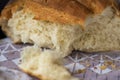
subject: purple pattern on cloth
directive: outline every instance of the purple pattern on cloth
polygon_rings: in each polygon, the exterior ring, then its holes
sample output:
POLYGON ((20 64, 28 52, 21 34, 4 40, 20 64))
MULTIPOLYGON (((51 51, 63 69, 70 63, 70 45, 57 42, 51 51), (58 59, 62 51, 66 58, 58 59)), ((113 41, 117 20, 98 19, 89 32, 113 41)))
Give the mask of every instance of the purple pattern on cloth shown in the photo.
MULTIPOLYGON (((85 80, 120 80, 120 51, 103 52, 92 53, 88 53, 77 51, 73 51, 71 55, 67 56, 64 60, 65 67, 68 68, 69 71, 76 77, 81 78, 85 80), (111 62, 113 63, 109 65, 105 68, 107 69, 102 70, 98 70, 99 66, 103 65, 106 61, 111 62), (115 64, 115 68, 112 67, 112 65, 114 66, 115 64)), ((28 46, 28 44, 13 44, 8 37, 7 39, 1 40, 0 43, 0 66, 4 66, 12 69, 19 70, 18 66, 17 65, 19 64, 20 60, 20 53, 23 47, 28 46)))

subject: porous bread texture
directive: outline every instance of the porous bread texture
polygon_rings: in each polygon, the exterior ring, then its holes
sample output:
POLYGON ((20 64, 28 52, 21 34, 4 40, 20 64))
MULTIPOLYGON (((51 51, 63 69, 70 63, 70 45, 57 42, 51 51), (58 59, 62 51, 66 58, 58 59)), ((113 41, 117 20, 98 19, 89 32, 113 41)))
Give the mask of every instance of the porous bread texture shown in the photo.
POLYGON ((113 9, 108 7, 108 8, 105 9, 102 14, 94 16, 94 17, 89 18, 86 24, 86 28, 85 31, 84 31, 80 34, 80 38, 75 41, 74 44, 73 43, 75 49, 89 52, 105 51, 120 50, 120 34, 119 36, 120 32, 120 17, 116 16, 113 9))
POLYGON ((27 47, 23 49, 21 57, 22 61, 20 65, 19 66, 24 72, 25 70, 25 72, 37 77, 38 78, 44 80, 80 80, 76 78, 71 76, 71 75, 63 65, 61 61, 62 61, 62 58, 61 58, 57 55, 55 51, 47 50, 42 51, 41 49, 36 46, 32 46, 34 47, 27 47))
POLYGON ((73 48, 72 49, 72 45, 75 39, 76 40, 79 36, 80 32, 82 31, 80 27, 78 25, 74 25, 53 23, 46 21, 42 21, 34 20, 34 15, 29 12, 30 13, 24 13, 24 11, 20 11, 13 14, 13 16, 8 22, 8 26, 10 26, 6 29, 11 32, 13 40, 15 41, 13 42, 20 42, 29 43, 33 43, 41 47, 45 47, 53 49, 66 54, 61 54, 61 56, 65 56, 69 54, 73 48))
POLYGON ((58 51, 60 52, 60 56, 64 57, 68 55, 73 49, 78 50, 90 52, 104 51, 119 50, 120 50, 120 19, 119 17, 115 15, 114 11, 115 10, 110 7, 108 7, 101 14, 94 16, 89 17, 86 22, 86 25, 85 30, 82 30, 80 26, 78 25, 63 24, 48 22, 50 21, 35 20, 34 18, 34 14, 31 13, 33 12, 26 12, 22 10, 17 12, 13 14, 12 18, 8 21, 8 27, 5 27, 7 28, 3 30, 8 30, 5 32, 11 32, 12 35, 11 35, 15 43, 16 42, 33 43, 39 46, 40 47, 45 47, 50 48, 53 50, 58 51))

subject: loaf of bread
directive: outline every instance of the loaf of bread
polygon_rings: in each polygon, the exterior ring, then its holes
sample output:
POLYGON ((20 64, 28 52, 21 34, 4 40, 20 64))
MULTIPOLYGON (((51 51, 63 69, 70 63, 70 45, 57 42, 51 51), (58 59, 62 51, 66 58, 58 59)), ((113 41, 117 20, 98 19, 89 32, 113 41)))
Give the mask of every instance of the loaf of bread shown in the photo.
POLYGON ((65 0, 17 0, 16 1, 12 3, 7 5, 3 10, 0 17, 0 25, 2 26, 2 30, 16 43, 22 42, 25 43, 32 43, 37 45, 40 47, 46 47, 51 49, 52 50, 59 51, 62 57, 64 57, 68 55, 73 50, 78 50, 90 52, 103 51, 120 50, 120 24, 119 11, 119 7, 116 2, 116 0, 65 0))
POLYGON ((59 57, 54 51, 44 50, 45 51, 39 50, 41 49, 36 46, 32 46, 34 47, 28 47, 24 48, 21 54, 22 54, 21 56, 22 60, 21 64, 19 66, 21 69, 22 70, 27 73, 31 75, 35 76, 41 80, 81 80, 74 77, 72 77, 70 73, 68 71, 63 65, 62 62, 62 58, 59 57))

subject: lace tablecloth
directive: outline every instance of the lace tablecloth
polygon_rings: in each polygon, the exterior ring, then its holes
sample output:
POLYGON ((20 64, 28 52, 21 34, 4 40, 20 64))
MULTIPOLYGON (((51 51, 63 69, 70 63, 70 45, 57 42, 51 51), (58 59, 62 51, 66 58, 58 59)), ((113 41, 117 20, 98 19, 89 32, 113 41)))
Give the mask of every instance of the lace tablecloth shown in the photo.
MULTIPOLYGON (((120 80, 120 51, 103 52, 92 53, 88 53, 77 51, 73 51, 71 55, 70 55, 64 59, 65 67, 68 68, 69 71, 75 76, 81 78, 85 80, 120 80)), ((1 52, 0 59, 0 66, 8 67, 8 68, 12 69, 19 70, 18 66, 17 66, 20 62, 20 53, 23 47, 28 46, 28 44, 16 44, 12 43, 12 42, 9 38, 5 38, 5 39, 0 40, 0 54, 1 52)))

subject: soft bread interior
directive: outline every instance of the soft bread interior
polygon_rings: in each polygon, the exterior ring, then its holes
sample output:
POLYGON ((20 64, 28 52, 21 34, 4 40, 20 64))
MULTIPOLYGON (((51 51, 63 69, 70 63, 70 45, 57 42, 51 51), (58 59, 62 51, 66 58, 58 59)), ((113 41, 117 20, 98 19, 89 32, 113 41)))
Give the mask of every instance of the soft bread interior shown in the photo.
POLYGON ((46 47, 57 50, 63 53, 65 53, 60 55, 65 56, 67 55, 74 49, 78 50, 91 52, 96 51, 103 51, 116 50, 120 50, 120 18, 117 16, 115 16, 114 9, 110 8, 112 7, 107 7, 100 15, 92 16, 87 19, 86 24, 85 30, 82 30, 80 26, 78 25, 61 24, 57 23, 52 23, 48 21, 35 20, 34 18, 34 14, 33 14, 30 12, 26 12, 22 10, 17 12, 13 14, 12 18, 8 21, 8 27, 4 27, 6 28, 7 32, 11 32, 13 40, 16 42, 19 40, 20 41, 26 43, 33 43, 41 47, 46 47))
POLYGON ((27 47, 23 49, 22 54, 21 56, 22 60, 21 64, 19 66, 22 70, 34 76, 35 76, 40 79, 45 80, 80 80, 71 76, 71 75, 63 65, 62 62, 62 58, 61 58, 54 52, 50 50, 43 50, 43 51, 39 48, 36 46, 32 46, 34 47, 27 47))
POLYGON ((75 25, 63 24, 53 23, 46 21, 40 21, 33 19, 34 17, 34 15, 29 12, 30 13, 24 13, 24 11, 20 11, 16 12, 17 13, 13 14, 13 16, 8 22, 8 24, 9 28, 7 30, 9 29, 9 31, 12 32, 13 41, 14 39, 16 43, 17 41, 15 40, 18 40, 24 43, 33 43, 41 47, 46 47, 60 51, 63 53, 67 53, 65 54, 62 54, 62 56, 64 56, 68 55, 69 52, 70 53, 73 48, 72 47, 73 42, 77 39, 78 39, 80 33, 83 33, 80 31, 82 31, 80 27, 81 26, 75 25))
POLYGON ((79 35, 80 38, 76 40, 74 44, 73 44, 75 49, 89 52, 104 51, 119 50, 120 50, 120 34, 119 36, 120 32, 120 17, 116 16, 113 9, 109 7, 105 9, 102 13, 102 14, 94 16, 90 18, 86 21, 86 27, 85 31, 84 31, 80 34, 79 35))

